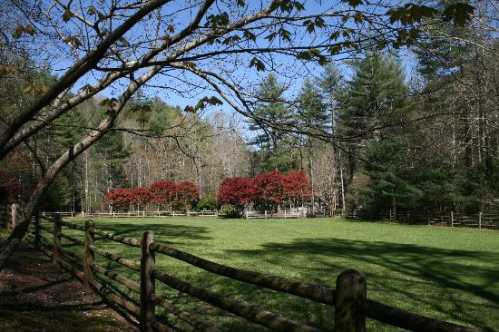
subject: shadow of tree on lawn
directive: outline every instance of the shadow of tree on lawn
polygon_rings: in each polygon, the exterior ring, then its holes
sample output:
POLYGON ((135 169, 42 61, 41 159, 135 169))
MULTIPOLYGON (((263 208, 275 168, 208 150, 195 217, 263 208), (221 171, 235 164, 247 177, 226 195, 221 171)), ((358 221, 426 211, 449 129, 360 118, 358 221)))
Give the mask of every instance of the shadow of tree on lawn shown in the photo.
MULTIPOLYGON (((390 300, 401 297, 414 304, 419 303, 448 318, 492 330, 491 319, 482 317, 481 313, 486 309, 490 314, 499 312, 499 254, 492 252, 479 252, 459 250, 451 250, 407 244, 399 244, 384 242, 360 241, 331 238, 329 239, 299 239, 289 243, 267 243, 257 250, 236 250, 229 253, 260 259, 274 265, 281 265, 298 272, 305 280, 317 280, 318 275, 324 282, 334 287, 335 276, 349 267, 364 271, 368 279, 369 292, 388 304, 390 300)), ((495 323, 499 322, 499 314, 496 315, 495 323)), ((418 311, 418 307, 411 311, 418 311)))
POLYGON ((154 237, 163 242, 182 243, 176 240, 208 240, 212 237, 207 236, 208 230, 205 226, 191 226, 171 224, 147 223, 140 224, 136 223, 121 223, 108 222, 104 223, 99 223, 96 228, 99 230, 110 232, 116 235, 125 236, 140 239, 145 231, 150 231, 154 232, 154 237))

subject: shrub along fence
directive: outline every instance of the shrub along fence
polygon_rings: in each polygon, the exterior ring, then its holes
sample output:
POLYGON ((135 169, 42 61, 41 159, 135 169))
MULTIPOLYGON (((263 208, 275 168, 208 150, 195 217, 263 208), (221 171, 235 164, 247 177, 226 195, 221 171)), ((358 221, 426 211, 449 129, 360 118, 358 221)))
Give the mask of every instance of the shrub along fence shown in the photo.
POLYGON ((35 247, 42 250, 56 262, 98 293, 111 307, 128 320, 138 325, 141 331, 174 331, 169 323, 156 314, 158 308, 164 308, 168 313, 187 321, 194 331, 216 331, 220 330, 212 322, 200 319, 198 314, 186 311, 173 304, 165 294, 160 294, 155 290, 158 282, 184 294, 248 321, 265 327, 273 331, 302 331, 306 332, 321 331, 318 326, 297 321, 277 313, 262 309, 260 304, 251 303, 196 286, 169 273, 155 267, 155 255, 165 255, 209 272, 235 280, 275 291, 294 295, 314 302, 331 306, 332 312, 330 329, 339 332, 354 332, 366 331, 366 319, 370 318, 387 324, 409 330, 425 332, 438 331, 467 332, 482 330, 475 328, 462 326, 408 312, 367 298, 367 279, 360 273, 354 270, 346 270, 337 277, 335 290, 327 285, 303 282, 235 268, 204 259, 175 248, 165 243, 155 242, 151 231, 144 232, 141 240, 114 234, 96 229, 94 222, 89 220, 85 224, 63 221, 61 216, 57 215, 52 218, 36 218, 33 224, 32 233, 35 247), (98 240, 105 240, 141 249, 140 260, 135 261, 97 247, 98 240), (96 256, 115 262, 139 275, 139 281, 132 280, 97 263, 96 256), (62 244, 63 240, 83 249, 83 256, 68 251, 62 244), (63 229, 68 229, 84 232, 84 241, 66 233, 63 229), (133 300, 126 292, 135 292, 140 300, 133 300), (52 226, 47 227, 49 223, 40 220, 48 220, 52 226), (47 236, 47 232, 51 233, 51 239, 47 236), (121 289, 112 285, 119 284, 121 289))

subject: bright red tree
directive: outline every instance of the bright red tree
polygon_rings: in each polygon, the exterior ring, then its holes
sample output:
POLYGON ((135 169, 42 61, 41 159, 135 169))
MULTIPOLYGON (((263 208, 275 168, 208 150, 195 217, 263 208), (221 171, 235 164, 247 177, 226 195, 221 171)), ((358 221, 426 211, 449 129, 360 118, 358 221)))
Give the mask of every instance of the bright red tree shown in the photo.
POLYGON ((218 191, 217 198, 219 204, 230 204, 240 209, 244 208, 247 204, 255 200, 257 192, 254 179, 245 177, 234 177, 230 178, 226 178, 221 184, 218 191))
POLYGON ((195 202, 199 200, 199 194, 198 189, 196 185, 190 181, 183 181, 176 183, 176 193, 175 200, 178 205, 183 205, 184 209, 185 208, 191 207, 195 202))
POLYGON ((133 202, 133 193, 131 189, 125 188, 117 188, 106 193, 105 197, 105 201, 109 204, 116 209, 128 209, 133 202))
POLYGON ((283 200, 284 196, 283 175, 279 171, 275 170, 274 171, 261 173, 255 177, 255 183, 257 190, 257 195, 259 203, 266 205, 272 205, 281 204, 283 200))
POLYGON ((303 170, 293 170, 295 171, 290 171, 286 174, 282 176, 282 180, 284 195, 285 198, 296 202, 304 199, 311 196, 311 187, 308 176, 306 174, 303 170))
POLYGON ((157 204, 164 205, 171 204, 174 200, 176 196, 176 185, 173 181, 165 180, 162 180, 155 182, 150 186, 150 190, 153 195, 152 202, 157 204))
POLYGON ((131 189, 132 203, 137 204, 139 208, 151 202, 154 196, 152 192, 151 192, 149 188, 142 187, 139 187, 131 189))

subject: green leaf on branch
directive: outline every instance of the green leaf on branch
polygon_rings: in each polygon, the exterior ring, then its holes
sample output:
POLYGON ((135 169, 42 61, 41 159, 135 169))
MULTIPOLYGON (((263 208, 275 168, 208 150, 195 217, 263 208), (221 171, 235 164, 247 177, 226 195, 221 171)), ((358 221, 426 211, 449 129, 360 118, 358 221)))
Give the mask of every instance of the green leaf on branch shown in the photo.
POLYGON ((222 27, 226 27, 229 23, 229 16, 227 12, 223 12, 223 13, 216 15, 212 15, 208 16, 207 20, 210 27, 215 28, 222 27))
POLYGON ((313 21, 311 20, 305 20, 303 23, 304 26, 306 26, 306 29, 308 33, 313 33, 315 30, 315 25, 313 21))
POLYGON ((264 71, 265 69, 265 65, 262 61, 255 57, 250 61, 250 66, 248 67, 255 67, 257 71, 264 71))
POLYGON ((254 34, 247 30, 246 29, 243 33, 244 38, 254 41, 256 41, 256 36, 254 34))

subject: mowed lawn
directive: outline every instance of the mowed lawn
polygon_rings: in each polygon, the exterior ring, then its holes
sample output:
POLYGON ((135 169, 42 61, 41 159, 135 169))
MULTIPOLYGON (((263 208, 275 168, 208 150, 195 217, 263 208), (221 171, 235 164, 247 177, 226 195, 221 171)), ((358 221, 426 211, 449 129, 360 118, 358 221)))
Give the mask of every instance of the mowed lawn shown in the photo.
MULTIPOLYGON (((464 229, 346 221, 339 219, 263 220, 234 220, 203 217, 168 217, 132 219, 96 219, 96 228, 139 239, 145 230, 152 230, 156 241, 169 242, 178 248, 217 262, 237 267, 305 281, 320 282, 334 287, 337 275, 345 269, 353 268, 363 272, 367 277, 369 298, 435 318, 499 331, 499 232, 464 229)), ((258 304, 263 308, 283 313, 291 318, 312 322, 325 329, 331 328, 334 321, 331 308, 289 295, 283 295, 217 276, 159 254, 156 259, 160 269, 203 287, 258 304)), ((213 320, 224 330, 255 331, 258 327, 222 315, 184 297, 173 297, 173 301, 190 310, 195 310, 198 318, 213 320)), ((116 243, 98 241, 98 247, 138 260, 138 250, 116 243)), ((369 320, 369 331, 396 331, 397 329, 369 320)), ((135 275, 122 270, 114 264, 99 260, 109 268, 114 268, 134 279, 135 275)))

